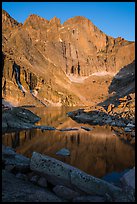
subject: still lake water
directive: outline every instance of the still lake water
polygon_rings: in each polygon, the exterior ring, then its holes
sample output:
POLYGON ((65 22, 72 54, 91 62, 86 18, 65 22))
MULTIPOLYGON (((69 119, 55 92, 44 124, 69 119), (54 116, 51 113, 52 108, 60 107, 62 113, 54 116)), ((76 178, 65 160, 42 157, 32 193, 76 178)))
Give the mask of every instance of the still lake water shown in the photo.
POLYGON ((62 132, 58 130, 46 131, 38 130, 40 129, 24 130, 19 132, 7 133, 3 134, 2 138, 3 144, 15 148, 17 152, 22 154, 28 157, 31 157, 33 151, 34 151, 53 157, 78 168, 90 174, 99 178, 103 178, 111 182, 115 182, 124 172, 131 168, 135 165, 135 151, 134 147, 123 141, 117 136, 111 127, 107 126, 94 126, 86 124, 78 123, 71 119, 72 118, 67 117, 66 113, 73 110, 77 110, 79 108, 66 108, 51 107, 47 108, 28 108, 34 113, 41 117, 41 120, 36 124, 56 127, 57 129, 72 128, 76 127, 80 130, 74 131, 66 131, 62 132), (70 156, 62 156, 56 155, 56 152, 63 148, 68 148, 70 151, 70 156), (80 128, 80 127, 83 126, 93 128, 90 132, 80 128))

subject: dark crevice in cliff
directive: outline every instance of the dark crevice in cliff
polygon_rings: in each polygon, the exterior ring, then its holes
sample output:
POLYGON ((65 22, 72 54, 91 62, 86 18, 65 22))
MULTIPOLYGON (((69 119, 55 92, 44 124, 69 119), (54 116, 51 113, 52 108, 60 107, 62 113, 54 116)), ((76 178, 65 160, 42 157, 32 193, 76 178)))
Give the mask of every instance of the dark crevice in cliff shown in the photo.
POLYGON ((37 85, 37 77, 32 73, 30 73, 29 78, 29 86, 30 90, 34 90, 37 85))
POLYGON ((6 79, 4 82, 3 88, 2 86, 3 94, 6 95, 6 79))
POLYGON ((3 76, 4 68, 4 64, 5 56, 3 52, 2 53, 2 78, 3 76))
POLYGON ((78 63, 78 68, 77 66, 78 74, 79 76, 80 74, 80 70, 81 70, 79 62, 78 63))
POLYGON ((14 61, 13 67, 12 76, 12 78, 14 74, 16 82, 18 86, 18 87, 23 93, 25 96, 25 92, 22 85, 20 81, 20 66, 18 66, 14 61))
POLYGON ((35 96, 32 92, 33 91, 30 91, 31 95, 38 101, 43 105, 47 107, 47 105, 35 96))

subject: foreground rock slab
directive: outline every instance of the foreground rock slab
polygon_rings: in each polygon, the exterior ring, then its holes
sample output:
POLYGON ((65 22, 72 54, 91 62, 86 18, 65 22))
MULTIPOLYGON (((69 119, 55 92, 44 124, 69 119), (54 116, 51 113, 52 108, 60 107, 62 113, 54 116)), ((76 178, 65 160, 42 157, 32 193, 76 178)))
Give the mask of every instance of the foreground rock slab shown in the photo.
POLYGON ((96 195, 103 196, 108 195, 114 200, 128 202, 129 200, 133 198, 126 197, 121 188, 115 186, 107 182, 89 175, 82 171, 76 168, 48 156, 42 155, 38 153, 34 152, 33 153, 30 164, 30 168, 41 175, 45 176, 46 179, 54 185, 63 185, 67 187, 69 187, 73 190, 80 192, 86 193, 90 195, 96 195))
POLYGON ((54 194, 47 189, 46 188, 44 189, 33 184, 29 182, 21 180, 15 177, 16 176, 12 174, 4 170, 2 172, 2 201, 5 202, 64 202, 54 194))

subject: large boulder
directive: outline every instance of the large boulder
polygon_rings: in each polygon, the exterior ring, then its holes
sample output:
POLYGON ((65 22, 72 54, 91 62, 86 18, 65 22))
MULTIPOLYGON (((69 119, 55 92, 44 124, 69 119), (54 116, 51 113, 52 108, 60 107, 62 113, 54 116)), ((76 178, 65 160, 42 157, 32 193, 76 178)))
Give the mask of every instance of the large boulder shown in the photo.
POLYGON ((17 154, 12 148, 8 147, 7 147, 3 145, 2 148, 2 161, 5 167, 8 171, 24 172, 28 172, 30 169, 30 159, 20 154, 17 154))
POLYGON ((109 195, 114 200, 118 198, 119 198, 120 201, 131 199, 124 197, 127 195, 124 195, 122 189, 111 184, 107 182, 89 175, 82 171, 76 168, 48 156, 39 154, 40 153, 33 152, 30 165, 31 170, 35 171, 41 175, 45 176, 46 179, 54 185, 63 185, 71 188, 71 189, 92 195, 98 195, 102 196, 109 195))
POLYGON ((2 130, 3 132, 8 131, 14 129, 26 129, 34 127, 34 123, 40 120, 40 117, 39 117, 33 113, 29 110, 19 107, 13 107, 15 108, 4 110, 2 113, 2 130))

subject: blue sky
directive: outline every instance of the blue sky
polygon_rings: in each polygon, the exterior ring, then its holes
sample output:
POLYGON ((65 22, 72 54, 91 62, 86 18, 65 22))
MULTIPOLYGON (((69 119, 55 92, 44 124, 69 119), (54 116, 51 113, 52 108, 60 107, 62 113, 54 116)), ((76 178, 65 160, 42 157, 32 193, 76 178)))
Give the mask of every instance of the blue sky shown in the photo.
POLYGON ((18 21, 23 23, 30 14, 36 14, 48 20, 49 20, 55 16, 59 18, 60 18, 62 24, 63 23, 68 19, 75 16, 83 16, 87 18, 93 22, 97 27, 105 33, 110 36, 115 37, 121 36, 127 40, 134 41, 135 39, 135 2, 2 2, 2 8, 7 11, 10 15, 18 21))

